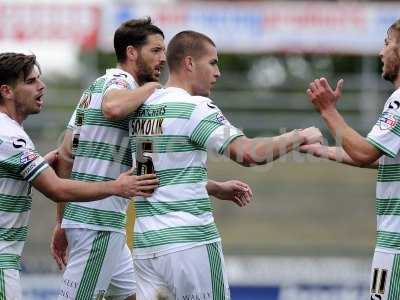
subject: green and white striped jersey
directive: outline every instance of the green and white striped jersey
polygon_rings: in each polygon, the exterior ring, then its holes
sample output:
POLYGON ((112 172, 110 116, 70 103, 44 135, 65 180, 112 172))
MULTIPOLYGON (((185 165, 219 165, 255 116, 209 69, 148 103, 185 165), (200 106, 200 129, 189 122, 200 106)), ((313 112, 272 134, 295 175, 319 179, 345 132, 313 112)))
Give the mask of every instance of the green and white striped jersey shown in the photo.
MULTIPOLYGON (((106 181, 116 179, 121 173, 130 169, 132 165, 128 134, 128 120, 110 121, 105 118, 102 112, 101 106, 103 98, 106 92, 112 89, 133 89, 138 86, 130 74, 120 69, 108 69, 105 75, 95 80, 83 94, 79 103, 68 125, 73 131, 74 136, 73 145, 74 160, 71 178, 84 181, 106 181)), ((65 208, 62 224, 62 228, 84 228, 103 231, 116 231, 125 234, 125 227, 126 211, 129 200, 118 196, 113 196, 98 201, 75 203, 68 203, 65 208)))
POLYGON ((397 89, 389 98, 385 104, 383 111, 377 122, 367 137, 367 140, 385 154, 379 160, 379 165, 377 179, 376 198, 377 228, 377 241, 376 248, 380 251, 384 251, 392 253, 400 253, 400 152, 400 89, 397 89))
POLYGON ((229 143, 235 138, 244 135, 241 131, 231 125, 209 98, 189 95, 184 89, 170 87, 158 90, 145 102, 131 118, 129 122, 129 132, 132 149, 132 160, 136 164, 136 149, 146 142, 152 144, 150 152, 143 155, 152 157, 155 171, 160 181, 159 187, 155 191, 152 196, 147 198, 137 197, 135 202, 136 216, 134 231, 134 256, 139 259, 158 256, 221 240, 213 218, 211 203, 206 189, 207 177, 207 150, 222 154, 229 143))
POLYGON ((46 161, 35 151, 34 145, 22 126, 5 114, 0 112, 0 216, 0 269, 20 269, 20 258, 28 232, 29 223, 32 200, 31 195, 31 183, 48 165, 46 161))

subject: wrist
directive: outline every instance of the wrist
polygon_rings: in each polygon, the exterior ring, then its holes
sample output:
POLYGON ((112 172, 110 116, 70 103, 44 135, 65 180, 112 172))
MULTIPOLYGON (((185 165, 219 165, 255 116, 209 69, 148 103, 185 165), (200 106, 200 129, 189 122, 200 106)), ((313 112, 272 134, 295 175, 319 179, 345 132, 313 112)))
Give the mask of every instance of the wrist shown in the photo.
POLYGON ((106 185, 105 190, 109 191, 109 196, 114 195, 120 196, 121 192, 120 194, 121 189, 120 184, 117 178, 116 180, 105 182, 106 185))
POLYGON ((338 114, 337 109, 334 107, 326 109, 320 111, 321 116, 323 120, 330 120, 332 118, 336 117, 338 114))
POLYGON ((306 142, 306 137, 301 129, 294 129, 289 133, 290 135, 290 140, 292 141, 291 145, 295 148, 300 145, 306 142))
POLYGON ((207 191, 209 195, 216 197, 218 195, 216 195, 218 190, 219 184, 217 181, 212 180, 208 180, 207 185, 207 191))

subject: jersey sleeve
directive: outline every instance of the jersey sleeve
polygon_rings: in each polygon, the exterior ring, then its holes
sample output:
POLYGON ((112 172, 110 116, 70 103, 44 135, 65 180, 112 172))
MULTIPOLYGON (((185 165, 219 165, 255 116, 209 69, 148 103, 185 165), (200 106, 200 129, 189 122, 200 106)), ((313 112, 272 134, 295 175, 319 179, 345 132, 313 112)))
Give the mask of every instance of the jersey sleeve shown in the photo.
POLYGON ((46 160, 42 157, 39 154, 35 149, 31 149, 26 146, 27 142, 24 138, 16 138, 10 141, 3 141, 0 146, 1 150, 1 163, 5 169, 14 174, 19 175, 25 180, 31 182, 39 175, 49 166, 46 160))
POLYGON ((191 141, 204 148, 215 153, 223 154, 230 142, 239 137, 244 135, 242 131, 230 124, 230 123, 224 116, 219 108, 208 98, 203 98, 206 99, 201 101, 197 105, 191 116, 189 124, 189 136, 191 141))
POLYGON ((75 128, 76 116, 77 112, 77 108, 76 108, 73 113, 67 125, 67 129, 69 129, 74 130, 75 128))
POLYGON ((382 151, 386 155, 393 158, 397 155, 400 149, 400 116, 395 110, 391 109, 385 109, 380 116, 378 120, 371 130, 367 136, 367 140, 378 149, 382 151))

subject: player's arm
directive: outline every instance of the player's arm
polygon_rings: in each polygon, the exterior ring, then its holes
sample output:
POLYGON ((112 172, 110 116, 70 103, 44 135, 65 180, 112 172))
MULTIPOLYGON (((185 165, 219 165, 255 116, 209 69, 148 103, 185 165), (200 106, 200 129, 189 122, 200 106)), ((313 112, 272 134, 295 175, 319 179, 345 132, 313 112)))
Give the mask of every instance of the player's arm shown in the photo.
POLYGON ((328 146, 317 143, 315 144, 303 145, 299 147, 299 152, 303 153, 307 153, 312 155, 316 157, 327 159, 333 161, 344 164, 357 167, 362 167, 374 169, 378 169, 379 162, 378 160, 368 165, 361 165, 352 159, 345 151, 342 147, 328 146))
POLYGON ((139 106, 143 104, 148 97, 155 91, 155 89, 160 87, 160 84, 156 82, 149 82, 140 87, 132 90, 124 89, 109 89, 103 97, 102 106, 102 110, 105 117, 110 120, 117 120, 122 119, 126 117, 131 113, 135 112, 139 106))
MULTIPOLYGON (((71 172, 72 172, 73 162, 74 158, 72 152, 72 147, 73 133, 71 129, 66 129, 62 143, 58 150, 58 156, 57 163, 54 167, 56 174, 61 178, 70 178, 71 172)), ((61 224, 63 216, 65 205, 64 201, 57 203, 57 213, 56 218, 57 224, 61 224)))
POLYGON ((383 153, 378 149, 374 146, 369 143, 366 139, 359 134, 347 124, 343 118, 336 109, 328 110, 324 111, 321 115, 327 126, 333 136, 340 136, 342 141, 342 146, 344 150, 350 157, 354 161, 356 165, 361 166, 367 166, 373 163, 381 157, 383 153))
POLYGON ((154 174, 139 176, 133 176, 130 171, 122 173, 116 180, 101 182, 85 182, 59 178, 52 168, 46 168, 32 181, 32 185, 50 199, 56 202, 82 202, 99 200, 113 195, 128 198, 138 195, 146 197, 150 196, 150 194, 145 192, 147 190, 154 189, 157 185, 157 180, 154 174), (153 182, 155 184, 148 185, 153 182))
POLYGON ((241 207, 246 206, 251 201, 252 197, 252 190, 247 184, 242 182, 238 180, 233 180, 222 182, 215 181, 209 179, 207 183, 206 187, 208 194, 220 200, 224 200, 231 201, 235 203, 241 207))
POLYGON ((295 149, 300 145, 322 142, 322 135, 319 129, 314 127, 310 127, 303 130, 295 130, 278 136, 267 138, 250 138, 243 136, 236 138, 228 145, 227 149, 224 153, 237 163, 247 167, 265 164, 274 160, 282 156, 295 149))
MULTIPOLYGON (((58 266, 61 271, 67 264, 68 255, 67 257, 68 242, 65 231, 61 226, 65 207, 65 202, 58 202, 56 210, 56 222, 51 239, 50 247, 50 251, 58 266)), ((69 127, 65 132, 62 144, 58 149, 58 156, 57 163, 53 167, 57 175, 61 178, 70 178, 71 173, 73 165, 72 143, 73 137, 73 132, 69 127)))
POLYGON ((373 164, 383 155, 382 151, 370 143, 347 124, 336 108, 336 103, 341 95, 341 91, 343 84, 343 80, 340 79, 334 92, 325 78, 313 80, 307 92, 308 96, 315 107, 320 113, 330 132, 336 139, 340 138, 344 150, 358 166, 367 166, 373 164))
MULTIPOLYGON (((147 191, 154 189, 158 182, 155 175, 133 176, 130 171, 123 173, 115 180, 100 182, 85 182, 59 178, 56 174, 54 170, 50 168, 46 168, 32 181, 32 185, 49 198, 56 202, 81 202, 99 200, 114 195, 116 195, 127 198, 137 195, 142 195, 146 197, 150 195, 147 191)), ((63 143, 59 150, 59 158, 56 169, 60 176, 67 177, 71 176, 72 162, 71 146, 72 134, 70 130, 66 130, 63 143)), ((62 218, 62 207, 60 207, 59 218, 62 218)))
POLYGON ((187 126, 188 134, 192 142, 215 153, 226 155, 236 162, 244 166, 253 166, 268 163, 293 150, 301 144, 310 143, 322 142, 322 135, 319 129, 314 127, 310 127, 303 130, 296 130, 277 136, 269 138, 249 138, 245 136, 242 131, 230 124, 219 109, 210 99, 202 97, 198 97, 198 102, 195 109, 192 114, 187 126))

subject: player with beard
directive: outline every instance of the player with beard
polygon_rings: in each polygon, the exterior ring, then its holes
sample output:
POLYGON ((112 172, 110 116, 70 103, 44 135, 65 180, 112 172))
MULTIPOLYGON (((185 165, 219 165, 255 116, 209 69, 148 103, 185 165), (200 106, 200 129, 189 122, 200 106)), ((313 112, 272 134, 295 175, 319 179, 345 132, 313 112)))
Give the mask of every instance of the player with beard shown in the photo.
MULTIPOLYGON (((128 21, 120 25, 114 36, 114 46, 118 64, 116 68, 108 69, 105 74, 97 79, 85 90, 71 119, 60 150, 57 172, 60 176, 75 178, 88 181, 107 181, 113 178, 122 170, 128 170, 133 167, 128 142, 127 121, 113 121, 114 115, 120 107, 113 104, 115 100, 121 101, 134 111, 159 86, 158 81, 161 68, 165 62, 164 36, 161 30, 152 24, 150 19, 128 21)), ((126 244, 125 229, 126 212, 129 200, 113 196, 108 205, 96 200, 92 205, 75 205, 71 203, 57 206, 57 223, 53 233, 52 252, 60 267, 66 266, 58 299, 102 299, 103 295, 109 299, 135 299, 135 280, 130 250, 126 244), (66 254, 67 246, 69 250, 68 264, 66 254)), ((149 191, 156 187, 157 181, 154 174, 148 176, 149 191)))
POLYGON ((372 266, 370 291, 372 300, 391 300, 400 299, 400 167, 400 46, 400 18, 389 27, 383 48, 379 54, 383 64, 382 77, 394 84, 395 90, 385 103, 383 111, 369 134, 364 138, 347 124, 336 108, 336 104, 341 95, 343 80, 339 81, 334 91, 325 78, 317 79, 310 83, 307 93, 311 101, 320 114, 334 138, 341 137, 342 147, 330 147, 316 144, 302 146, 301 151, 353 166, 378 168, 376 195, 377 233, 376 246, 372 266))
MULTIPOLYGON (((107 70, 106 74, 98 79, 85 91, 71 120, 60 151, 60 159, 57 169, 59 175, 91 181, 102 181, 111 179, 121 170, 126 170, 132 167, 131 151, 128 142, 128 121, 124 119, 130 112, 134 112, 157 87, 161 70, 165 62, 164 36, 161 30, 152 24, 150 18, 140 20, 133 20, 123 23, 116 31, 114 37, 114 47, 118 63, 117 68, 107 70), (71 154, 71 140, 74 158, 69 159, 71 154)), ((66 265, 59 299, 91 299, 104 296, 108 299, 118 300, 127 299, 135 299, 135 280, 132 257, 125 241, 125 220, 128 201, 115 196, 109 204, 95 202, 91 205, 75 205, 71 203, 58 207, 57 222, 53 235, 52 246, 52 253, 61 268, 66 265), (66 252, 69 246, 69 258, 66 262, 66 252)), ((211 181, 208 186, 210 193, 223 199, 232 200, 242 207, 250 201, 251 191, 247 185, 237 181, 221 183, 211 181), (243 197, 239 197, 234 192, 243 191, 243 197)), ((152 175, 148 175, 147 185, 149 193, 151 185, 155 188, 157 182, 152 175)))

